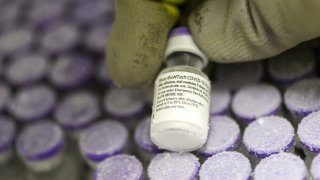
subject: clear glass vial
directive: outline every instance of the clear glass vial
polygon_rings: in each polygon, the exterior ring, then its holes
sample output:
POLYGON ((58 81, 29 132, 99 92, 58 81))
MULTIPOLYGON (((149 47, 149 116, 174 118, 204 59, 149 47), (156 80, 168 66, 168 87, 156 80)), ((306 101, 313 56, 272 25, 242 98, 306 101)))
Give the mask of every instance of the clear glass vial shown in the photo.
POLYGON ((200 51, 192 40, 190 31, 186 27, 181 27, 173 30, 170 35, 167 48, 165 54, 165 61, 168 67, 160 72, 155 82, 154 98, 153 107, 151 127, 151 139, 159 148, 174 151, 191 151, 200 148, 206 142, 208 131, 209 112, 210 100, 210 82, 207 76, 201 70, 207 65, 208 60, 204 54, 200 51))

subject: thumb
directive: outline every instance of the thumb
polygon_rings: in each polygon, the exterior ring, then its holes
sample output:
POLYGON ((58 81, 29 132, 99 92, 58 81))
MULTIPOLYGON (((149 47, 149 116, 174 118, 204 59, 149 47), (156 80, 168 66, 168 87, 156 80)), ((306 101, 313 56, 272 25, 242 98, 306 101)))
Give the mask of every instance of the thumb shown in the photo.
POLYGON ((320 16, 320 1, 316 0, 309 0, 307 1, 297 0, 226 0, 222 1, 218 0, 207 0, 194 10, 190 17, 188 22, 194 38, 196 42, 200 47, 213 61, 226 62, 245 61, 250 60, 261 59, 273 56, 282 52, 304 41, 312 39, 320 35, 320 21, 316 18, 320 16))
POLYGON ((107 63, 109 75, 116 85, 124 87, 135 88, 145 87, 151 84, 159 70, 162 64, 163 56, 168 32, 175 23, 179 15, 178 10, 173 6, 159 2, 144 0, 116 0, 116 11, 115 20, 109 38, 107 52, 107 63))

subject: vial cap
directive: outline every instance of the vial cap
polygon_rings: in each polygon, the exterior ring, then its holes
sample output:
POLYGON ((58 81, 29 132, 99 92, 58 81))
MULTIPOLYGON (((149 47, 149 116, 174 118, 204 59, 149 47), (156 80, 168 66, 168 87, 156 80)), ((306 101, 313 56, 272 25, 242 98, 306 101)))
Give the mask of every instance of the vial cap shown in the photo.
POLYGON ((17 53, 20 53, 29 50, 32 45, 33 41, 33 37, 32 30, 28 28, 21 28, 19 29, 9 29, 3 33, 0 37, 0 52, 1 54, 10 55, 17 53))
POLYGON ((216 115, 221 115, 225 113, 229 110, 230 106, 231 98, 231 91, 227 88, 218 84, 215 84, 212 88, 211 94, 211 98, 210 103, 211 101, 210 108, 210 114, 211 116, 216 115))
POLYGON ((201 51, 195 43, 192 38, 190 30, 186 27, 179 27, 174 29, 170 32, 169 37, 167 44, 167 47, 165 53, 165 60, 166 60, 168 56, 176 52, 188 52, 194 54, 198 56, 202 59, 203 63, 203 67, 202 68, 206 67, 208 63, 208 59, 205 54, 201 52, 201 51))
POLYGON ((11 148, 13 144, 16 132, 16 127, 14 122, 11 118, 4 116, 0 116, 0 153, 3 151, 5 151, 11 148))
POLYGON ((108 120, 110 121, 104 121, 98 122, 92 125, 82 132, 80 136, 80 148, 83 155, 90 160, 94 162, 99 162, 109 157, 119 153, 123 152, 125 148, 128 144, 128 137, 129 139, 128 131, 124 125, 118 122, 108 120))
POLYGON ((320 154, 319 154, 314 158, 313 158, 311 166, 311 174, 314 179, 320 179, 320 170, 319 172, 320 168, 320 154))
POLYGON ((106 48, 108 36, 110 34, 111 28, 111 24, 109 25, 101 25, 92 27, 87 34, 84 40, 85 41, 84 44, 86 46, 91 50, 97 52, 104 52, 106 48))
POLYGON ((4 109, 5 109, 8 104, 10 100, 11 95, 9 87, 7 85, 0 83, 0 112, 4 109))

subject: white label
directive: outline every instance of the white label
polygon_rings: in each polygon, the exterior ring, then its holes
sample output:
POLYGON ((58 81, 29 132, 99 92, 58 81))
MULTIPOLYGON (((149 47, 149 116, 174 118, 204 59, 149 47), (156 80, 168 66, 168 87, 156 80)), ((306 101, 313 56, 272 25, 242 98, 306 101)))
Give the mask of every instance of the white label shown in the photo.
POLYGON ((197 125, 201 127, 207 127, 209 118, 210 90, 210 81, 207 79, 199 75, 193 73, 187 72, 175 71, 177 72, 170 72, 159 75, 155 83, 154 97, 152 117, 152 125, 161 122, 174 120, 177 121, 183 121, 192 123, 197 125))

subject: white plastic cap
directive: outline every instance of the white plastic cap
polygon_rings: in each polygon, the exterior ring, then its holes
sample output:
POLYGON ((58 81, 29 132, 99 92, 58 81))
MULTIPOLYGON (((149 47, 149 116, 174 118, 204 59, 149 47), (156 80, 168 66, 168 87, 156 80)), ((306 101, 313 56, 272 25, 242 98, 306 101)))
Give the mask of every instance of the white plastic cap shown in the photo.
POLYGON ((168 56, 176 52, 188 52, 194 54, 198 56, 202 59, 203 63, 203 67, 206 67, 208 63, 208 59, 201 51, 197 46, 193 40, 191 34, 190 30, 186 27, 177 27, 179 28, 175 28, 170 32, 166 50, 165 55, 165 61, 166 61, 168 56))

